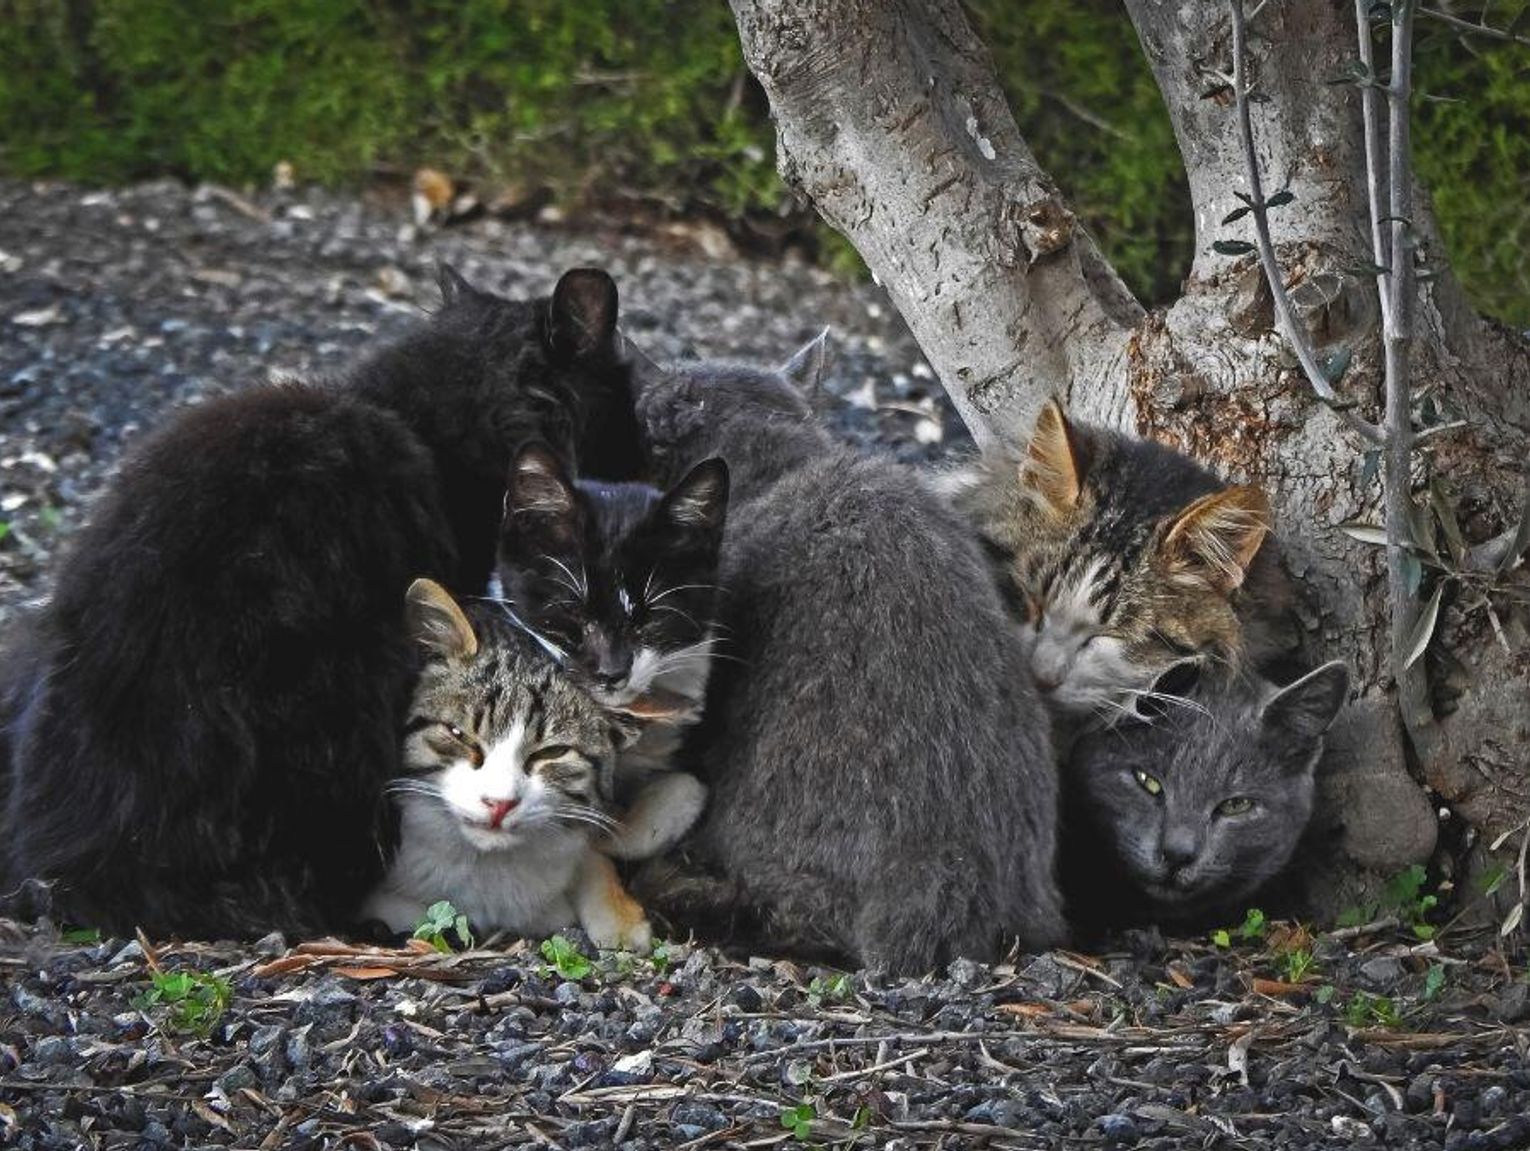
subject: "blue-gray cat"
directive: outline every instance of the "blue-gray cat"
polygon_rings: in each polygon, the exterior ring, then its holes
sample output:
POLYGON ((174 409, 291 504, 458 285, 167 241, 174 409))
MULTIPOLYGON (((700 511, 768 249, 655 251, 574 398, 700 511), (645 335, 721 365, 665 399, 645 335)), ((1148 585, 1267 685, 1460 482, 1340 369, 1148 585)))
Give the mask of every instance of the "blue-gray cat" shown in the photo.
POLYGON ((1077 740, 1065 772, 1064 884, 1075 925, 1088 930, 1146 922, 1185 925, 1241 912, 1243 903, 1280 874, 1292 858, 1312 813, 1315 772, 1327 730, 1345 699, 1349 680, 1343 663, 1329 663, 1279 691, 1259 678, 1220 677, 1197 683, 1195 665, 1180 665, 1164 674, 1137 706, 1143 717, 1092 730, 1077 740))
POLYGON ((635 880, 641 898, 672 920, 703 931, 757 932, 756 944, 796 950, 825 950, 866 966, 904 972, 927 970, 958 956, 992 959, 1009 940, 1040 949, 1062 941, 1066 926, 1054 874, 1057 785, 1045 711, 1034 694, 1018 638, 972 532, 904 467, 835 445, 814 418, 799 386, 816 383, 823 356, 821 337, 779 371, 703 363, 647 370, 639 384, 638 413, 661 482, 679 477, 698 460, 717 455, 726 461, 733 484, 719 567, 722 658, 713 670, 705 717, 688 746, 689 766, 711 785, 711 803, 681 854, 647 865, 635 880))

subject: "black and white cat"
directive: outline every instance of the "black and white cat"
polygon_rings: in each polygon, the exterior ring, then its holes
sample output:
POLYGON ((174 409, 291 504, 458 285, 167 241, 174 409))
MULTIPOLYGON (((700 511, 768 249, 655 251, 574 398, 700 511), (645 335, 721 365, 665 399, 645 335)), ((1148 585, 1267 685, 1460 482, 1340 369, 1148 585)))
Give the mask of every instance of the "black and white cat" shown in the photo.
POLYGON ((906 972, 926 970, 959 956, 993 958, 1007 939, 1040 949, 1063 940, 1066 930, 1054 873, 1057 785, 1045 711, 1031 687, 1024 653, 978 545, 961 519, 926 491, 910 470, 833 444, 798 388, 815 384, 824 359, 821 337, 778 371, 702 363, 639 372, 637 410, 660 478, 682 476, 700 459, 719 455, 730 468, 731 498, 719 569, 719 613, 733 658, 713 668, 704 720, 687 744, 686 758, 712 789, 707 810, 679 856, 647 863, 634 880, 638 897, 682 925, 727 932, 752 922, 767 947, 829 950, 867 966, 906 972))
POLYGON ((701 460, 665 491, 640 483, 575 482, 553 452, 533 443, 518 453, 507 491, 497 574, 499 595, 602 705, 640 724, 641 735, 620 753, 616 775, 617 799, 627 812, 603 848, 617 858, 641 859, 675 840, 699 815, 707 793, 693 775, 671 771, 685 731, 700 718, 718 634, 716 572, 728 505, 729 471, 720 459, 701 460))
POLYGON ((516 445, 536 437, 576 460, 585 444, 621 441, 631 423, 629 372, 616 343, 616 287, 603 272, 583 268, 563 275, 551 297, 517 302, 475 290, 450 271, 443 274, 443 307, 429 322, 330 384, 258 387, 183 411, 133 451, 61 562, 51 599, 8 650, 9 761, 0 824, 0 891, 33 877, 53 884, 57 912, 95 927, 207 936, 318 932, 346 923, 383 871, 395 834, 382 789, 399 768, 398 726, 408 699, 416 656, 403 628, 404 589, 420 574, 469 591, 481 591, 493 564, 506 478, 516 445))

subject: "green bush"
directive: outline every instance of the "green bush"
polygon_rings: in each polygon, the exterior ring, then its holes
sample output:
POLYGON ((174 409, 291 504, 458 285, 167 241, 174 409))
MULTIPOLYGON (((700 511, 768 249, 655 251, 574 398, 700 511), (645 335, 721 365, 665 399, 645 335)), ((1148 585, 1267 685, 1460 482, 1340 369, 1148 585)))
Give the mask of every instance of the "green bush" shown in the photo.
MULTIPOLYGON (((240 184, 266 181, 278 160, 292 163, 300 178, 338 184, 429 164, 497 186, 549 187, 564 202, 636 197, 686 211, 775 212, 789 199, 773 172, 771 131, 762 98, 745 73, 728 8, 717 0, 71 0, 0 0, 0 170, 106 184, 162 174, 240 184)), ((1028 140, 1139 296, 1153 303, 1173 298, 1191 253, 1191 210, 1172 131, 1130 23, 1115 0, 967 0, 993 55, 1028 140)), ((1518 323, 1530 323, 1530 75, 1525 47, 1463 40, 1427 20, 1420 25, 1418 76, 1425 92, 1460 98, 1460 103, 1420 102, 1417 134, 1420 170, 1430 185, 1455 266, 1477 305, 1518 323)), ((1493 23, 1509 23, 1530 0, 1498 0, 1493 23)))

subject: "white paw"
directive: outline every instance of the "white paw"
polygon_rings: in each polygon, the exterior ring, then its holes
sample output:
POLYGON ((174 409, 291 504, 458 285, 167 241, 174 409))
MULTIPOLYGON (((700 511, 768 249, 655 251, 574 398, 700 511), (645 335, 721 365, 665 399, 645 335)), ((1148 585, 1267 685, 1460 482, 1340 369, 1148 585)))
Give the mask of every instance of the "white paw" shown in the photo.
POLYGON ((624 950, 646 952, 652 947, 652 927, 646 917, 624 923, 614 916, 608 919, 602 916, 599 922, 587 923, 584 928, 594 945, 601 950, 624 950))

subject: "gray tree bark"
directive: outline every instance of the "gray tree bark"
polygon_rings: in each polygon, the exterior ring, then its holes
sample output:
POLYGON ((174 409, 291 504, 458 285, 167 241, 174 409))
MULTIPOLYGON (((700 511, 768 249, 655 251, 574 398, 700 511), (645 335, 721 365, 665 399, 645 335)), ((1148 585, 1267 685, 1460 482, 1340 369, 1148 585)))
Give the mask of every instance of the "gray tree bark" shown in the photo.
MULTIPOLYGON (((1436 841, 1436 798, 1476 826, 1497 832, 1530 818, 1530 620, 1495 594, 1488 614, 1477 585, 1456 581, 1431 654, 1436 706, 1410 742, 1399 719, 1390 669, 1384 553, 1336 530, 1345 521, 1382 522, 1380 470, 1334 411, 1318 403, 1273 324, 1269 291, 1254 256, 1231 258, 1213 252, 1216 239, 1249 239, 1250 222, 1221 225, 1249 188, 1232 109, 1229 17, 1220 0, 1127 0, 1126 5, 1164 97, 1189 174, 1198 249, 1180 300, 1148 314, 1134 301, 1026 146, 1001 93, 990 59, 955 0, 731 0, 748 64, 765 86, 777 127, 779 170, 854 244, 888 291, 979 443, 1016 440, 1045 396, 1058 393, 1085 416, 1162 440, 1271 493, 1315 651, 1349 661, 1358 694, 1333 734, 1324 805, 1350 861, 1381 875, 1428 856, 1436 841)), ((1267 189, 1290 189, 1295 202, 1270 214, 1276 248, 1298 313, 1320 351, 1351 360, 1336 389, 1372 422, 1380 421, 1382 345, 1372 259, 1358 90, 1324 83, 1357 57, 1352 11, 1345 0, 1290 0, 1265 6, 1248 30, 1258 158, 1267 189)), ((1414 222, 1423 256, 1439 272, 1420 291, 1413 356, 1416 389, 1465 428, 1429 437, 1414 466, 1419 492, 1430 481, 1446 490, 1471 545, 1515 528, 1530 445, 1530 343, 1474 315, 1451 276, 1427 207, 1414 222)))

